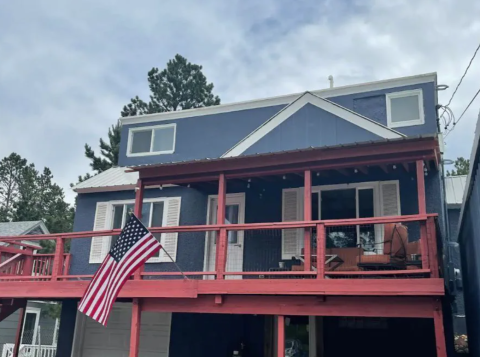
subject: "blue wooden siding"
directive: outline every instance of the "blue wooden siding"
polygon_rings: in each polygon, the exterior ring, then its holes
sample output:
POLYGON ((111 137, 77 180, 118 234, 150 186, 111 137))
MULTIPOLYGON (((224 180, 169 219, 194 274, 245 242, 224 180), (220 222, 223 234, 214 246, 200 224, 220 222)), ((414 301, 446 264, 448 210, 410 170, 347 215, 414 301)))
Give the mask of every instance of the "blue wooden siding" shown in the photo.
POLYGON ((243 155, 284 151, 314 147, 330 146, 358 142, 363 142, 382 139, 382 138, 368 131, 311 104, 307 104, 302 108, 245 151, 243 155))
MULTIPOLYGON (((122 139, 120 148, 119 165, 125 166, 182 161, 207 158, 218 158, 242 139, 282 109, 286 105, 277 105, 268 107, 165 121, 126 125, 122 128, 122 139), (177 128, 175 153, 170 154, 135 157, 126 157, 128 134, 129 128, 169 123, 177 123, 177 128)), ((405 90, 422 89, 424 102, 425 124, 395 129, 411 137, 412 136, 437 133, 436 96, 434 82, 422 84, 327 98, 336 103, 387 126, 386 109, 386 94, 405 90)), ((328 133, 335 129, 318 123, 331 123, 338 128, 339 123, 320 110, 315 112, 319 122, 317 123, 312 116, 308 122, 312 127, 312 132, 307 134, 307 141, 311 141, 314 145, 318 144, 316 129, 321 126, 322 132, 328 133)), ((360 133, 357 127, 347 124, 343 129, 342 143, 363 141, 365 139, 370 140, 371 136, 360 133)), ((286 145, 289 149, 294 148, 305 147, 306 143, 302 140, 305 136, 304 129, 298 128, 294 138, 288 137, 281 137, 287 141, 286 145)), ((325 140, 330 138, 327 134, 320 144, 324 145, 325 140)), ((313 113, 309 108, 303 111, 313 113)))

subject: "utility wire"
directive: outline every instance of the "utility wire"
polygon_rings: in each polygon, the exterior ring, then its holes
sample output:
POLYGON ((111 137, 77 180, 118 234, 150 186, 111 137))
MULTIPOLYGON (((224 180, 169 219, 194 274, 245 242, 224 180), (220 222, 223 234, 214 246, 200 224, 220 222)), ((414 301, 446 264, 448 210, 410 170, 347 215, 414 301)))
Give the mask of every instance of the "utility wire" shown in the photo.
POLYGON ((480 42, 474 53, 460 80, 455 89, 448 103, 444 108, 444 110, 441 116, 442 118, 445 113, 447 107, 450 105, 458 89, 467 73, 476 55, 480 48, 480 42))
MULTIPOLYGON (((462 118, 473 102, 480 93, 480 88, 476 93, 475 95, 465 109, 462 113, 459 118, 459 119, 453 124, 455 128, 455 126, 462 118)), ((454 128, 452 128, 449 132, 445 134, 445 138, 451 131, 453 131, 454 128)))

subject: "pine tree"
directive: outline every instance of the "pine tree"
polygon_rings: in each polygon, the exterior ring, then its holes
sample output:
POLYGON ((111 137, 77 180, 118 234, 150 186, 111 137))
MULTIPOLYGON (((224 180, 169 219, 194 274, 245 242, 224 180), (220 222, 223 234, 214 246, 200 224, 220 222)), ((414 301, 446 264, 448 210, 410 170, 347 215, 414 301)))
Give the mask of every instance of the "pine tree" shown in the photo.
POLYGON ((462 157, 459 157, 455 160, 454 165, 455 169, 451 170, 452 171, 447 171, 447 176, 451 176, 468 175, 470 163, 470 160, 466 159, 462 157))
POLYGON ((0 222, 6 222, 12 219, 14 203, 18 196, 18 185, 20 181, 20 177, 28 161, 24 159, 14 152, 12 154, 4 158, 0 162, 0 222))

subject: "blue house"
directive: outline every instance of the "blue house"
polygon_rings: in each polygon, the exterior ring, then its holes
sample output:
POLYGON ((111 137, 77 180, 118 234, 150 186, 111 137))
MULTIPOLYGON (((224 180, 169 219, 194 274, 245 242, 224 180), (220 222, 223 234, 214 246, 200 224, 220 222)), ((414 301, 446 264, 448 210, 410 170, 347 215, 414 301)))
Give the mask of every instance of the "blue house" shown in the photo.
MULTIPOLYGON (((45 287, 42 297, 65 298, 58 349, 69 356, 230 356, 237 352, 243 356, 297 356, 382 355, 446 356, 443 304, 444 291, 443 244, 449 235, 442 160, 443 146, 438 126, 436 73, 414 76, 196 109, 123 118, 119 165, 75 186, 77 206, 73 233, 56 239, 72 238, 70 264, 59 263, 51 281, 34 282, 45 287), (75 312, 77 303, 92 276, 115 243, 119 230, 124 226, 130 212, 134 212, 154 234, 168 254, 163 251, 150 259, 121 292, 106 328, 75 312)), ((24 298, 34 293, 22 292, 24 298)))

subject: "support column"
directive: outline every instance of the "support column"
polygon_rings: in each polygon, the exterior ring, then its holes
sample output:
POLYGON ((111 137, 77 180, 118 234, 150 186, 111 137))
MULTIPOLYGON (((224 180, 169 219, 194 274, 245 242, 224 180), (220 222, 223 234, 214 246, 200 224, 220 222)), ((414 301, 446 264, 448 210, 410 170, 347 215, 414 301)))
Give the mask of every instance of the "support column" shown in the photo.
POLYGON ((447 354, 445 338, 443 320, 443 315, 442 308, 440 300, 437 300, 435 304, 434 313, 434 319, 435 339, 436 343, 437 357, 447 357, 447 354))
POLYGON ((62 301, 62 306, 61 310, 59 332, 57 346, 57 356, 71 356, 73 347, 75 331, 77 312, 77 307, 78 301, 75 299, 68 299, 62 301))
MULTIPOLYGON (((140 220, 141 220, 142 216, 142 210, 144 191, 144 187, 143 183, 141 179, 138 179, 135 191, 135 196, 134 213, 136 217, 140 220)), ((134 279, 137 280, 141 279, 141 274, 144 270, 144 266, 142 264, 134 273, 134 279)))
MULTIPOLYGON (((311 170, 305 170, 304 175, 304 221, 312 221, 312 198, 311 200, 312 192, 312 187, 311 170)), ((312 231, 311 228, 304 228, 304 271, 311 271, 311 235, 312 231)))
POLYGON ((18 357, 19 347, 20 349, 22 330, 26 312, 26 301, 25 301, 22 308, 19 309, 19 317, 15 338, 15 343, 12 357, 18 357))
POLYGON ((28 253, 28 254, 24 256, 23 271, 24 272, 22 272, 24 276, 30 276, 32 275, 33 265, 33 249, 29 247, 27 248, 25 248, 28 253))
POLYGON ((324 279, 325 277, 325 250, 326 246, 325 235, 325 226, 322 222, 321 224, 317 224, 317 245, 316 249, 317 257, 317 279, 324 279))
POLYGON ((285 316, 281 315, 280 314, 277 318, 277 357, 285 357, 285 316))
MULTIPOLYGON (((221 229, 217 234, 216 259, 216 273, 217 271, 216 279, 224 279, 224 274, 226 265, 228 244, 227 239, 227 233, 226 229, 221 229)), ((226 195, 226 179, 224 174, 220 174, 219 178, 219 182, 217 206, 217 224, 225 224, 225 217, 226 195)))
POLYGON ((418 199, 418 210, 420 215, 425 214, 426 214, 426 204, 425 183, 424 168, 422 159, 415 162, 417 163, 416 164, 417 187, 418 199))
POLYGON ((141 302, 139 298, 134 298, 132 305, 132 314, 131 329, 130 346, 129 357, 138 357, 139 355, 140 334, 141 320, 141 302))

